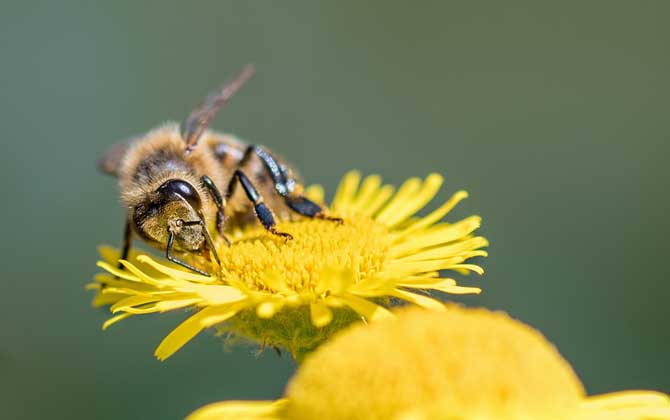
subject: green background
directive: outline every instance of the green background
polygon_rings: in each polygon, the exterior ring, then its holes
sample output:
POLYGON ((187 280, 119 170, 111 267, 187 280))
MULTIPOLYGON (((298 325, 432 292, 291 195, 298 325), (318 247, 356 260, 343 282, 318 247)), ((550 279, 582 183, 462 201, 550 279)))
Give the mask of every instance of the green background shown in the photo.
POLYGON ((212 332, 204 333, 163 364, 151 357, 156 345, 186 314, 138 317, 101 332, 106 312, 90 308, 91 295, 82 288, 96 271, 96 244, 120 242, 123 217, 114 180, 96 173, 95 160, 111 143, 169 120, 182 120, 204 94, 250 62, 259 70, 252 82, 216 119, 214 126, 276 149, 298 165, 309 181, 322 183, 332 192, 340 176, 351 168, 382 174, 390 183, 435 171, 446 174, 446 187, 439 200, 464 187, 472 194, 453 217, 476 213, 484 217, 483 232, 492 243, 484 277, 465 279, 486 289, 482 295, 463 299, 467 304, 501 308, 542 330, 571 362, 592 394, 634 387, 670 390, 670 307, 668 157, 670 128, 670 2, 524 2, 354 2, 161 2, 4 2, 0 6, 0 95, 2 203, 0 285, 0 417, 16 419, 178 419, 207 402, 225 399, 266 399, 278 397, 295 367, 289 358, 238 347, 227 353, 212 332))

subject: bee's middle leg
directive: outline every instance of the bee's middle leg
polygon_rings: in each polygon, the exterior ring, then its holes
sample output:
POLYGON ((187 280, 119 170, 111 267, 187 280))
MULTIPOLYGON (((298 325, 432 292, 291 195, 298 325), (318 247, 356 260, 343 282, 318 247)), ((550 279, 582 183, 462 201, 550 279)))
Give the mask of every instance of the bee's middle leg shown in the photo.
POLYGON ((261 223, 265 229, 274 234, 283 237, 288 240, 293 239, 292 235, 277 230, 275 216, 271 210, 263 201, 262 197, 247 176, 238 168, 234 173, 229 185, 226 197, 229 198, 234 194, 237 182, 239 182, 245 192, 247 197, 254 205, 254 211, 257 218, 261 223))

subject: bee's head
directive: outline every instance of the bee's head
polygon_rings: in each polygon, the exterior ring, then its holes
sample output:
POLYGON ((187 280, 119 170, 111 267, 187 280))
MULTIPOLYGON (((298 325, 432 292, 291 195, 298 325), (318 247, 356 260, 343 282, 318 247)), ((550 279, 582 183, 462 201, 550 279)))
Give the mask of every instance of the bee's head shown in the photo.
POLYGON ((174 234, 174 247, 184 251, 198 251, 204 246, 206 233, 202 216, 202 201, 197 189, 188 182, 182 179, 169 179, 159 186, 146 200, 132 209, 132 218, 138 233, 150 241, 165 245, 169 241, 170 233, 174 234))

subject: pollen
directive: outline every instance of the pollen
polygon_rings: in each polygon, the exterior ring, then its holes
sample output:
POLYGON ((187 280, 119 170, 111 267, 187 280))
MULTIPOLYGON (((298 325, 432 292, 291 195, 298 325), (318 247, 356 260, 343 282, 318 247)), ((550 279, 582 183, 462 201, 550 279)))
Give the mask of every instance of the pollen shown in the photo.
MULTIPOLYGON (((205 328, 216 327, 219 333, 240 337, 261 345, 286 349, 299 361, 335 332, 353 323, 362 321, 371 322, 394 317, 390 310, 392 303, 403 302, 438 311, 445 311, 439 295, 479 293, 479 287, 458 285, 454 278, 442 277, 440 273, 483 274, 483 268, 467 260, 486 255, 487 240, 475 234, 482 220, 476 215, 451 223, 442 220, 468 194, 458 190, 445 202, 424 216, 417 215, 438 193, 443 181, 441 176, 433 174, 424 179, 410 178, 394 193, 395 187, 383 184, 379 175, 362 179, 357 171, 344 176, 327 213, 342 220, 342 224, 332 220, 299 218, 279 223, 278 229, 293 236, 288 240, 269 233, 257 224, 244 225, 229 233, 231 246, 218 239, 216 247, 222 266, 214 266, 200 257, 192 257, 189 262, 213 275, 208 277, 184 270, 171 264, 133 251, 127 261, 120 261, 126 270, 117 270, 118 252, 105 247, 102 251, 104 261, 97 264, 107 272, 100 273, 90 288, 98 290, 94 305, 109 305, 114 316, 104 324, 105 328, 119 321, 136 315, 185 309, 195 310, 194 314, 169 334, 158 347, 155 354, 161 360, 170 356, 205 328)), ((323 204, 323 189, 313 186, 306 190, 307 197, 323 204)))
POLYGON ((260 291, 272 291, 272 285, 267 282, 268 273, 281 273, 285 283, 292 290, 299 293, 303 291, 313 292, 320 283, 325 269, 336 267, 347 267, 351 269, 357 281, 371 277, 381 271, 386 260, 390 244, 388 228, 368 218, 352 217, 341 223, 325 220, 304 220, 279 224, 279 230, 290 233, 294 238, 288 241, 267 234, 261 227, 240 233, 234 237, 232 247, 221 248, 221 254, 223 277, 237 278, 251 288, 260 291))

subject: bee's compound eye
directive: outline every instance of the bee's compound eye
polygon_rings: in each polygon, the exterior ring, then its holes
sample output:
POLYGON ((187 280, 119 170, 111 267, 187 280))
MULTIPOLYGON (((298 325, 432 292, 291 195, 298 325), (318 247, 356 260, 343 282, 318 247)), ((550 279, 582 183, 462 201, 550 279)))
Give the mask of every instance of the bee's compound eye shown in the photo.
POLYGON ((201 209, 201 200, 198 191, 189 183, 183 180, 177 179, 171 179, 162 184, 156 191, 168 197, 173 198, 177 195, 185 199, 190 205, 196 209, 201 209))

